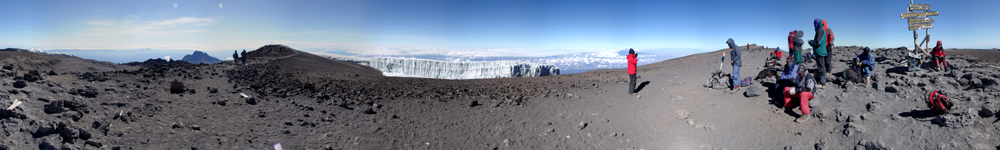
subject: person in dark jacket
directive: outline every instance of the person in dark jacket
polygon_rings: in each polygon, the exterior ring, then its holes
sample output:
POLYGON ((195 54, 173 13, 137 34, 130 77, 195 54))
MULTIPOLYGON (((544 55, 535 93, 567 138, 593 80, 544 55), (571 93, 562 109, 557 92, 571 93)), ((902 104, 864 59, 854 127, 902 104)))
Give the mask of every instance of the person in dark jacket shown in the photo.
POLYGON ((825 59, 827 59, 827 35, 825 30, 823 27, 823 21, 817 17, 814 21, 815 34, 814 39, 809 41, 810 46, 813 48, 813 54, 815 55, 815 59, 817 64, 817 68, 819 79, 820 88, 826 83, 826 75, 827 65, 829 65, 825 59))
POLYGON ((802 115, 794 121, 799 122, 804 122, 810 119, 810 111, 808 101, 814 98, 813 93, 811 93, 815 91, 815 81, 813 75, 807 71, 803 68, 799 68, 797 72, 798 72, 798 77, 794 79, 795 85, 793 86, 785 87, 783 91, 783 95, 784 103, 783 108, 790 109, 795 106, 791 103, 791 98, 799 98, 799 105, 802 115))
POLYGON ((241 54, 242 58, 241 56, 241 59, 244 64, 246 64, 247 52, 244 50, 246 49, 244 49, 241 54))
POLYGON ((235 63, 238 64, 239 64, 239 58, 238 53, 235 49, 234 51, 233 58, 235 63))
POLYGON ((628 66, 628 72, 630 80, 629 87, 629 94, 634 94, 635 92, 636 81, 637 57, 638 54, 632 49, 630 47, 629 52, 627 56, 628 66))
POLYGON ((804 43, 802 39, 804 32, 800 30, 795 30, 791 32, 790 31, 789 44, 789 51, 790 55, 794 57, 794 63, 800 64, 803 62, 802 51, 802 46, 804 43))
POLYGON ((726 42, 729 47, 731 51, 730 52, 731 63, 733 67, 733 73, 731 74, 733 86, 732 90, 735 91, 740 85, 740 78, 739 74, 740 68, 742 65, 740 49, 735 43, 733 39, 729 38, 726 42))
POLYGON ((940 69, 946 69, 947 67, 947 63, 945 62, 945 58, 944 58, 946 54, 943 50, 942 41, 938 40, 936 45, 931 52, 932 58, 935 62, 936 66, 940 69))

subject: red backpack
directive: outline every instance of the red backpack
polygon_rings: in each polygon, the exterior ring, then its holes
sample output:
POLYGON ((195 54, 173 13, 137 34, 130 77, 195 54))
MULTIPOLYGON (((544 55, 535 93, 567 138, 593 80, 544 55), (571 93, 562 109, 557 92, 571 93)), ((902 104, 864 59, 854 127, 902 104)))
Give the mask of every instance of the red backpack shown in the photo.
POLYGON ((825 31, 827 34, 827 45, 831 48, 833 47, 834 37, 834 35, 831 29, 829 29, 828 25, 824 19, 823 22, 823 27, 825 31))
POLYGON ((929 106, 930 106, 933 113, 938 114, 944 114, 948 113, 948 111, 953 105, 953 103, 942 93, 938 91, 932 91, 929 96, 929 106))
POLYGON ((789 44, 788 48, 789 52, 791 52, 793 47, 793 42, 795 34, 796 34, 795 31, 791 31, 790 33, 789 31, 788 40, 788 46, 789 44))

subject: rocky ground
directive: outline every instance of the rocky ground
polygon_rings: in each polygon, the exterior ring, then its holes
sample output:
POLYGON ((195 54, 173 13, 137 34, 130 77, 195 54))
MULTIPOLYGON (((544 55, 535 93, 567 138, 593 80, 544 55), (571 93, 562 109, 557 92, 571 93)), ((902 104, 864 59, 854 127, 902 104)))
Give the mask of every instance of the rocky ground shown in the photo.
MULTIPOLYGON (((450 80, 386 77, 369 67, 328 59, 272 44, 250 52, 250 64, 236 64, 231 61, 210 65, 163 64, 140 68, 63 56, 20 52, 0 52, 0 61, 13 67, 0 71, 0 126, 2 130, 1 149, 268 149, 278 142, 286 149, 994 149, 1000 144, 1000 125, 995 114, 1000 106, 993 98, 1000 95, 996 89, 1000 71, 996 64, 965 55, 959 50, 950 50, 951 71, 925 70, 907 73, 901 70, 905 49, 876 49, 878 81, 870 86, 837 81, 816 93, 818 97, 811 101, 813 119, 804 123, 794 123, 799 110, 780 108, 780 97, 771 78, 757 81, 750 87, 733 92, 702 87, 710 72, 718 68, 723 51, 698 54, 639 67, 640 92, 636 95, 627 94, 627 76, 624 69, 596 70, 583 73, 541 77, 467 80, 450 80), (953 112, 943 115, 931 115, 925 102, 928 93, 934 90, 945 91, 955 103, 953 112), (985 84, 986 88, 969 87, 972 81, 985 84), (19 106, 5 110, 16 101, 21 101, 19 106)), ((745 55, 742 76, 754 75, 761 70, 768 50, 749 50, 745 55)), ((833 51, 835 74, 847 66, 847 61, 861 52, 860 47, 838 47, 833 51)), ((722 70, 732 70, 727 64, 722 70)))

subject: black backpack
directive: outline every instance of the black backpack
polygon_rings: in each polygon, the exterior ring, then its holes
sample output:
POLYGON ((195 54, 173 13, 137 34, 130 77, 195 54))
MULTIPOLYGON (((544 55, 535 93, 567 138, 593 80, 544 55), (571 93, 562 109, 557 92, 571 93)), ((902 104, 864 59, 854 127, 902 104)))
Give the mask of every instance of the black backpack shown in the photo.
POLYGON ((932 111, 934 113, 939 115, 948 113, 948 109, 949 111, 953 105, 953 103, 942 93, 938 91, 932 91, 929 96, 929 102, 928 104, 932 111))

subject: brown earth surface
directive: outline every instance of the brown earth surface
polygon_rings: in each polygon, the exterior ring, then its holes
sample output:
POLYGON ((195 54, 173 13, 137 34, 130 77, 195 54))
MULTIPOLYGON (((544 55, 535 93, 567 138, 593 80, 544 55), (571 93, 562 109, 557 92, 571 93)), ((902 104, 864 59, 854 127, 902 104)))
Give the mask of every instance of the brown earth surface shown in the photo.
MULTIPOLYGON (((1000 142, 1000 126, 995 115, 1000 105, 993 97, 1000 96, 996 88, 1000 69, 983 64, 979 58, 951 54, 951 71, 924 70, 911 72, 900 71, 905 50, 889 49, 874 52, 879 63, 875 70, 878 80, 872 86, 836 80, 816 93, 817 98, 811 101, 813 119, 803 123, 793 122, 800 110, 780 108, 781 100, 773 79, 758 80, 736 92, 702 87, 711 72, 719 68, 722 51, 697 54, 638 67, 640 90, 636 96, 627 94, 628 79, 624 69, 595 70, 582 73, 541 77, 463 80, 386 77, 369 67, 328 59, 280 46, 266 46, 249 52, 251 63, 239 65, 231 61, 210 65, 161 65, 123 70, 114 64, 59 63, 33 68, 38 61, 86 62, 90 60, 69 57, 35 56, 30 52, 14 52, 0 61, 26 64, 2 72, 0 91, 0 149, 270 149, 278 142, 286 149, 880 149, 996 149, 1000 142), (945 90, 956 104, 950 114, 930 115, 925 97, 932 90, 945 90), (56 71, 57 75, 43 75, 44 79, 15 88, 15 78, 35 69, 56 71), (183 89, 171 92, 171 80, 183 83, 183 89), (2 110, 16 100, 24 102, 13 110, 2 110), (972 81, 984 84, 990 88, 969 88, 972 81), (90 72, 79 72, 81 68, 95 68, 90 72), (753 93, 761 94, 756 97, 744 96, 753 93)), ((744 53, 742 76, 756 76, 768 54, 767 50, 751 50, 744 53)), ((860 47, 838 47, 831 52, 835 59, 833 67, 844 69, 847 61, 860 53, 860 47)), ((728 63, 722 70, 732 70, 728 63)))

